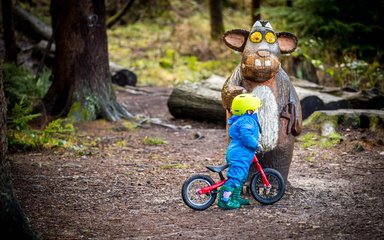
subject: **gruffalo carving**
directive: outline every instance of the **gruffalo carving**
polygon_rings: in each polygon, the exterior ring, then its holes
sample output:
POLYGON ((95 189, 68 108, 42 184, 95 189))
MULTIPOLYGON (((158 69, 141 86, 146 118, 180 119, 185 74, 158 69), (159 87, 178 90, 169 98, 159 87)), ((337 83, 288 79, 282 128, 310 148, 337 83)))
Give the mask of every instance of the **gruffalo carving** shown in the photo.
POLYGON ((252 93, 260 98, 263 104, 258 113, 260 123, 262 131, 259 140, 264 149, 265 154, 261 162, 264 167, 270 167, 278 170, 287 182, 288 175, 293 153, 294 143, 294 137, 300 134, 302 127, 302 115, 300 103, 297 94, 286 73, 281 67, 279 58, 280 54, 291 53, 297 48, 297 39, 293 34, 286 32, 275 33, 272 28, 271 24, 267 21, 256 21, 250 32, 240 29, 230 30, 224 34, 223 39, 226 45, 232 49, 242 53, 242 57, 241 61, 232 74, 226 81, 222 89, 222 97, 223 105, 227 112, 227 120, 231 116, 230 109, 231 103, 234 97, 239 94, 245 92, 252 93))

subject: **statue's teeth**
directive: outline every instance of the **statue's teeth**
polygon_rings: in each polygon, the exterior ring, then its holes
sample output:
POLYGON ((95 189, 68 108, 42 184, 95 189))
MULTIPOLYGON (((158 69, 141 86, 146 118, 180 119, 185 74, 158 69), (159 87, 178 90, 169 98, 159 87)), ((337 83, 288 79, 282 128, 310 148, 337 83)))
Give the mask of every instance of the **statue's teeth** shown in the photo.
POLYGON ((270 60, 266 60, 265 62, 265 66, 266 66, 270 67, 271 65, 271 61, 270 60))
POLYGON ((261 61, 259 59, 255 59, 255 66, 261 66, 261 61))

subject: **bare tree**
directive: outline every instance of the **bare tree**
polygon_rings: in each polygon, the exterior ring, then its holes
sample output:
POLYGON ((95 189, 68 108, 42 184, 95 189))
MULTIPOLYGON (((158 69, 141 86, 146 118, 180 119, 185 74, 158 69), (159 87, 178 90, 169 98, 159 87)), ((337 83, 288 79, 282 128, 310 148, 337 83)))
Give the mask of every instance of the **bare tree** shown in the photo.
POLYGON ((44 98, 44 103, 48 115, 72 117, 76 121, 82 121, 93 120, 99 117, 102 117, 112 121, 131 116, 116 100, 115 94, 112 88, 112 84, 109 69, 109 63, 107 43, 107 37, 105 21, 105 6, 104 1, 96 0, 51 0, 52 25, 54 30, 56 46, 55 61, 53 71, 53 82, 47 94, 44 98))

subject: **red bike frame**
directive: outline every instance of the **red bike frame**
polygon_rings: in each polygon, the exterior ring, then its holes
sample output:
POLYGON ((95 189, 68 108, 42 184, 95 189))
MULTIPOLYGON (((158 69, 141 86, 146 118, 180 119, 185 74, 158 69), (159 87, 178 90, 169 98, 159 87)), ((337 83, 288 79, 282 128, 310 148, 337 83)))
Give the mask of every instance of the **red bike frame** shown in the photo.
MULTIPOLYGON (((257 154, 255 154, 252 160, 252 163, 255 163, 257 171, 260 172, 263 184, 264 184, 267 189, 270 189, 271 187, 271 186, 260 164, 256 155, 257 154)), ((201 194, 208 194, 212 191, 223 185, 228 180, 226 179, 222 179, 221 181, 214 184, 210 186, 205 187, 198 190, 198 193, 201 194)))

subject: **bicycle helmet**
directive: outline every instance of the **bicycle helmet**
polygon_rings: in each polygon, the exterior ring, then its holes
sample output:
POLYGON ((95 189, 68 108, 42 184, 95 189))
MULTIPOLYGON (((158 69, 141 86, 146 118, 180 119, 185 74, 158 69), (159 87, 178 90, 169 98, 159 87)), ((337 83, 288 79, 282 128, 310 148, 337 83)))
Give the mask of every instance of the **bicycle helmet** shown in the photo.
POLYGON ((262 106, 261 100, 257 97, 252 94, 246 93, 238 95, 232 100, 231 110, 234 115, 240 116, 246 113, 247 110, 250 110, 255 111, 262 106))

